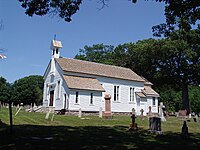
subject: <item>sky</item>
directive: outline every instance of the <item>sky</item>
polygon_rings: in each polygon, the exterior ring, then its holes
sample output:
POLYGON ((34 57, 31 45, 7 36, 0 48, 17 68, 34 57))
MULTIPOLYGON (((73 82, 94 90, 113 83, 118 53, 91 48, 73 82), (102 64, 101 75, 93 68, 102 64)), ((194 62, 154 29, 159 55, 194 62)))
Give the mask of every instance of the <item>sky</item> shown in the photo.
POLYGON ((36 16, 30 17, 25 15, 25 11, 17 0, 0 0, 0 21, 3 26, 0 30, 0 48, 5 50, 2 54, 8 58, 0 60, 0 76, 4 77, 10 84, 21 78, 32 75, 44 75, 45 70, 51 58, 50 43, 56 33, 56 39, 62 41, 63 48, 60 50, 61 56, 69 58, 74 58, 75 54, 79 54, 79 49, 84 48, 85 45, 91 46, 94 44, 102 44, 116 46, 120 44, 132 42, 149 38, 153 38, 152 31, 152 26, 165 22, 164 11, 164 4, 151 1, 139 0, 136 4, 132 4, 130 0, 109 0, 107 8, 107 6, 100 10, 101 6, 98 2, 100 0, 84 0, 80 7, 80 9, 76 14, 72 16, 72 21, 68 23, 56 16, 53 17, 48 15, 44 16, 36 16))

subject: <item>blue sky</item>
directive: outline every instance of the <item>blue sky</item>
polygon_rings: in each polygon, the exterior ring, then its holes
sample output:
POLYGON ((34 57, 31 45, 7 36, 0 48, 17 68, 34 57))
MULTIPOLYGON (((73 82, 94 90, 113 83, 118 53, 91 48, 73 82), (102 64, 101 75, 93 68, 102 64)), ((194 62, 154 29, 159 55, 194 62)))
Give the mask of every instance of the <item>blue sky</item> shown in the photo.
POLYGON ((68 23, 58 17, 44 16, 43 17, 37 16, 29 17, 25 15, 24 10, 20 5, 19 0, 0 0, 0 19, 3 23, 3 27, 0 31, 0 47, 6 50, 3 54, 7 56, 5 60, 0 60, 0 76, 6 78, 8 82, 12 83, 14 81, 29 75, 43 75, 51 57, 50 43, 56 33, 57 40, 61 40, 63 47, 61 50, 61 56, 65 57, 72 58, 79 53, 79 49, 84 47, 86 45, 90 46, 94 44, 100 44, 100 43, 117 46, 117 45, 130 42, 134 42, 152 37, 152 26, 159 24, 164 22, 164 4, 153 1, 144 2, 146 0, 140 0, 137 4, 133 4, 128 0, 110 0, 108 6, 99 11, 101 5, 96 2, 99 0, 84 0, 79 10, 72 18, 72 22, 68 23))

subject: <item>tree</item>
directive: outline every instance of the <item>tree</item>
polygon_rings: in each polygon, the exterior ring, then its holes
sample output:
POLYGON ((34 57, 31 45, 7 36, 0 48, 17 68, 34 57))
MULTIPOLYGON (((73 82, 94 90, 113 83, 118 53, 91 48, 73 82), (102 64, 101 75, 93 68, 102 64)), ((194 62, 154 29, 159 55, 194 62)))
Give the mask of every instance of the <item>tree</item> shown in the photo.
POLYGON ((100 63, 109 64, 113 64, 112 59, 113 61, 112 55, 112 51, 113 53, 114 46, 109 45, 97 44, 96 45, 90 46, 85 46, 84 49, 80 49, 79 52, 81 54, 76 55, 75 58, 78 59, 89 61, 100 63))
POLYGON ((199 95, 200 91, 200 87, 198 86, 190 85, 189 88, 189 96, 191 107, 192 112, 199 113, 200 111, 200 93, 199 95))
POLYGON ((15 104, 23 103, 24 105, 28 104, 28 105, 32 104, 32 106, 33 106, 35 102, 38 106, 39 105, 42 103, 43 83, 43 78, 42 76, 35 75, 31 76, 25 77, 14 82, 13 87, 13 94, 12 99, 15 104))
MULTIPOLYGON (((27 14, 29 16, 37 15, 41 16, 49 14, 53 16, 57 15, 61 18, 65 20, 66 22, 70 22, 72 20, 71 17, 78 11, 83 0, 19 0, 20 3, 21 1, 21 5, 25 10, 25 14, 27 14)), ((97 2, 101 4, 101 9, 108 5, 107 4, 107 2, 110 0, 98 0, 97 2)), ((163 2, 168 3, 171 1, 167 0, 156 0, 156 2, 163 2)), ((138 1, 136 0, 132 0, 132 3, 136 3, 138 1)))
POLYGON ((188 88, 188 84, 194 84, 199 85, 200 82, 198 78, 199 74, 199 68, 200 68, 199 64, 200 58, 199 59, 200 49, 199 51, 200 45, 199 41, 200 35, 200 25, 197 23, 200 18, 200 5, 199 0, 175 0, 168 3, 165 8, 165 12, 166 22, 162 24, 153 27, 153 31, 155 36, 159 36, 163 35, 169 39, 168 43, 169 45, 169 41, 175 45, 171 47, 176 51, 174 52, 168 50, 162 55, 171 55, 173 59, 169 59, 169 62, 166 61, 160 62, 160 66, 167 74, 171 75, 170 77, 174 78, 174 82, 179 82, 179 84, 182 88, 182 99, 184 107, 189 113, 190 111, 189 101, 188 88), (170 54, 166 53, 170 51, 170 54))
POLYGON ((153 27, 154 36, 159 36, 163 35, 166 37, 170 37, 171 33, 172 33, 177 30, 180 30, 183 35, 189 31, 199 23, 197 22, 200 18, 200 5, 199 0, 167 0, 169 1, 166 0, 165 15, 166 19, 165 23, 160 24, 153 27))
POLYGON ((6 103, 10 100, 11 94, 11 85, 7 82, 5 78, 1 77, 0 78, 0 104, 5 103, 6 103))
POLYGON ((26 9, 25 14, 27 14, 29 16, 37 15, 42 16, 48 14, 54 15, 53 16, 58 14, 60 18, 64 19, 65 21, 70 22, 71 20, 71 16, 76 13, 79 9, 80 5, 82 2, 82 0, 19 0, 20 3, 21 1, 21 6, 26 9))

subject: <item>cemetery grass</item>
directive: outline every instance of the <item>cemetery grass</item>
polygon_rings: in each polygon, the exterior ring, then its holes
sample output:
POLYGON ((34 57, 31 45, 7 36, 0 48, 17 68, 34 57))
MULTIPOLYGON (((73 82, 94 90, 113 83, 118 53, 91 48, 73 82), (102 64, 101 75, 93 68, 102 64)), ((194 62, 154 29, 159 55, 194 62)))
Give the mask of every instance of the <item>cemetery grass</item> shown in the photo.
POLYGON ((45 120, 45 113, 29 113, 22 110, 17 116, 14 115, 17 111, 13 108, 13 133, 10 134, 8 109, 4 108, 0 110, 0 118, 2 122, 0 125, 0 149, 10 149, 8 150, 23 149, 29 150, 36 149, 46 149, 50 150, 57 149, 81 149, 90 150, 97 149, 97 150, 104 149, 121 149, 125 150, 132 149, 160 149, 164 150, 173 149, 200 149, 200 122, 196 123, 191 119, 187 123, 189 130, 189 136, 185 137, 181 136, 181 128, 184 121, 173 117, 168 117, 166 122, 162 122, 162 130, 163 134, 161 135, 149 133, 148 128, 148 121, 146 117, 143 121, 140 117, 135 118, 138 125, 138 130, 133 131, 129 131, 129 127, 131 120, 130 116, 115 116, 111 119, 106 120, 102 119, 97 116, 83 116, 81 119, 76 116, 54 115, 54 121, 51 121, 51 114, 48 120, 45 120))

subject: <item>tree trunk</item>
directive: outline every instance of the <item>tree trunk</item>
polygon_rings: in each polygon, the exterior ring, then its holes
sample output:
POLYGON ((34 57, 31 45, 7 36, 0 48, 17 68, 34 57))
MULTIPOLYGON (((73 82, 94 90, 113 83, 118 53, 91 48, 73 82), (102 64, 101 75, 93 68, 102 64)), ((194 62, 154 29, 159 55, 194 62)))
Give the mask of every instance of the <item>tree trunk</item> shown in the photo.
POLYGON ((187 83, 183 83, 182 86, 182 101, 184 109, 187 110, 187 116, 190 112, 190 105, 189 101, 188 88, 188 84, 187 83))
POLYGON ((10 120, 10 132, 12 135, 13 131, 13 124, 12 111, 12 103, 13 102, 9 101, 9 110, 10 118, 9 116, 10 120))

